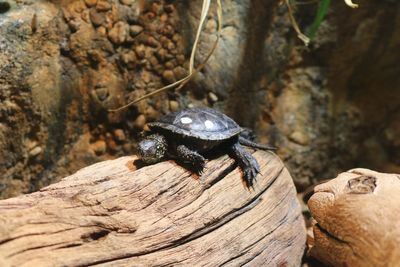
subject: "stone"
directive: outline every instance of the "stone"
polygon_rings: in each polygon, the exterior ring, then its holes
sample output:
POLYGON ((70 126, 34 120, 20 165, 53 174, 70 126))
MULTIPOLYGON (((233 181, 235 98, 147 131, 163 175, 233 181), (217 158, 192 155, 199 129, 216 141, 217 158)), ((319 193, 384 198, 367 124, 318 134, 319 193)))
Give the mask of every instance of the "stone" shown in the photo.
POLYGON ((146 117, 142 114, 140 114, 135 120, 133 126, 137 129, 143 129, 143 128, 146 123, 146 117))
POLYGON ((179 80, 180 79, 184 78, 188 73, 188 71, 187 70, 180 66, 177 67, 173 69, 173 70, 175 78, 179 80))
POLYGON ((85 4, 89 7, 92 7, 96 5, 97 4, 97 0, 85 0, 85 4))
POLYGON ((208 97, 211 102, 214 103, 218 101, 218 98, 216 94, 212 92, 209 92, 208 97))
POLYGON ((154 14, 158 15, 162 14, 163 10, 163 5, 159 4, 161 3, 153 2, 151 6, 151 10, 154 14))
POLYGON ((164 10, 168 13, 170 13, 174 12, 175 8, 172 4, 168 4, 164 6, 164 10))
POLYGON ((130 51, 125 53, 124 52, 121 56, 121 59, 122 61, 128 69, 134 69, 137 63, 137 57, 135 52, 134 51, 130 51))
POLYGON ((176 81, 176 79, 173 71, 171 70, 166 70, 162 73, 164 74, 162 75, 165 80, 170 83, 172 83, 176 81))
POLYGON ((165 67, 166 69, 170 69, 170 70, 174 69, 174 68, 176 64, 175 60, 171 60, 165 63, 165 67))
POLYGON ((43 151, 43 149, 39 146, 34 147, 32 150, 29 151, 29 156, 31 157, 35 157, 42 153, 43 151))
POLYGON ((143 27, 139 25, 133 25, 131 26, 130 26, 129 30, 130 34, 132 37, 136 37, 138 35, 142 32, 143 32, 143 27))
POLYGON ((157 48, 159 45, 159 43, 153 36, 149 36, 146 41, 147 45, 151 46, 149 47, 157 48))
POLYGON ((137 56, 139 59, 143 59, 145 56, 145 50, 146 50, 144 45, 143 44, 139 44, 141 45, 137 45, 135 48, 135 51, 137 56))
POLYGON ((91 145, 92 150, 97 154, 95 155, 101 155, 105 153, 107 148, 106 142, 103 140, 99 140, 94 143, 92 144, 91 145))
POLYGON ((97 11, 101 11, 104 12, 110 10, 111 10, 112 6, 108 1, 103 0, 99 0, 97 3, 96 8, 97 11))
POLYGON ((127 37, 129 30, 129 25, 122 21, 120 21, 116 23, 110 31, 109 30, 108 36, 111 42, 115 44, 120 45, 124 43, 127 37))
POLYGON ((104 13, 100 13, 95 9, 91 9, 89 13, 90 19, 93 25, 99 27, 97 26, 101 26, 105 21, 105 17, 104 13))
POLYGON ((169 102, 170 110, 173 112, 175 112, 179 110, 179 103, 177 101, 173 100, 172 100, 170 101, 169 102))
POLYGON ((136 0, 120 0, 120 3, 127 6, 131 6, 134 2, 135 3, 136 0))
POLYGON ((289 137, 289 139, 297 144, 305 146, 309 144, 309 139, 307 135, 300 131, 294 131, 289 137))

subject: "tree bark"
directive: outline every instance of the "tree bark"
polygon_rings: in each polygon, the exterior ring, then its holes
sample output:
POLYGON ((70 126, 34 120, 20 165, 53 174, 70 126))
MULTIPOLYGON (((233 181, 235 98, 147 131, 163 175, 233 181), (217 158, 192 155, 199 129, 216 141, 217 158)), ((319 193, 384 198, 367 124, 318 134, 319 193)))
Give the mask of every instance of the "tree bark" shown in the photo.
POLYGON ((314 237, 312 247, 310 251, 311 255, 321 261, 333 266, 400 266, 400 252, 399 248, 400 240, 400 175, 380 173, 365 169, 356 169, 343 173, 327 183, 316 186, 314 195, 310 199, 308 203, 311 211, 316 222, 313 226, 314 237))
POLYGON ((252 153, 259 162, 262 170, 253 189, 246 188, 241 177, 241 172, 229 157, 225 156, 209 161, 203 175, 199 177, 171 161, 139 168, 135 168, 136 157, 124 157, 113 160, 101 162, 85 168, 53 185, 31 194, 0 201, 0 266, 89 266, 99 264, 107 266, 162 266, 166 265, 207 266, 236 266, 240 265, 263 266, 300 266, 305 244, 305 227, 293 182, 286 168, 274 154, 262 151, 252 153))

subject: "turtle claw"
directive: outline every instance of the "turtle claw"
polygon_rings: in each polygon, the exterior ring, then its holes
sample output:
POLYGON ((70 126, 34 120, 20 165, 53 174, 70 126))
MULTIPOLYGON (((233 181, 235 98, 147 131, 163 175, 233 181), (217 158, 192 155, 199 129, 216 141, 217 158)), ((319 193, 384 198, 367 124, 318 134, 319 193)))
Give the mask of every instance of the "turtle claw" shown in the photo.
POLYGON ((195 173, 201 176, 204 172, 204 170, 206 165, 206 161, 204 160, 198 160, 198 162, 197 160, 193 166, 193 169, 195 173))
POLYGON ((258 164, 255 166, 249 166, 243 169, 243 179, 245 180, 247 187, 251 187, 253 188, 254 183, 252 182, 256 182, 256 177, 260 172, 258 164))
POLYGON ((257 174, 261 172, 259 164, 255 158, 247 151, 242 147, 241 147, 239 143, 235 143, 232 147, 232 155, 236 160, 243 173, 243 178, 246 183, 247 187, 253 187, 253 183, 257 175, 257 174))

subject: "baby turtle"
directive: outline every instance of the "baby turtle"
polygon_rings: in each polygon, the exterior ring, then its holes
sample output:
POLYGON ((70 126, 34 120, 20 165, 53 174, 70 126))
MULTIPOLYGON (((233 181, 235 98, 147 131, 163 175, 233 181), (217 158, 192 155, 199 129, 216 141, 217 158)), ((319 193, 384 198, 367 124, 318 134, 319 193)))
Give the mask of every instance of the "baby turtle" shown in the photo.
POLYGON ((150 129, 152 134, 148 136, 138 144, 139 157, 144 163, 149 164, 155 163, 160 161, 166 157, 174 158, 181 162, 189 165, 193 171, 199 174, 203 171, 206 161, 202 154, 211 150, 219 148, 231 155, 236 161, 243 172, 243 176, 248 186, 252 186, 256 176, 260 171, 260 167, 256 159, 246 150, 240 145, 266 150, 272 150, 276 148, 266 145, 258 144, 249 139, 248 130, 243 129, 233 120, 224 114, 213 109, 202 107, 186 109, 166 115, 156 122, 148 123, 150 129))

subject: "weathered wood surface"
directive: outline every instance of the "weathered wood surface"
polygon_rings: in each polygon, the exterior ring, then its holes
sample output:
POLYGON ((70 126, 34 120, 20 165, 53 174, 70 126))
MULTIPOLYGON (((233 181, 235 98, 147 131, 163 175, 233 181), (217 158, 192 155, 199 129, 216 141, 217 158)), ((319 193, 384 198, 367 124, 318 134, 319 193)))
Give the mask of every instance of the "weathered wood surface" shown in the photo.
POLYGON ((205 266, 236 266, 240 265, 257 266, 299 266, 304 250, 306 234, 304 224, 292 179, 280 160, 272 153, 258 151, 253 153, 260 163, 263 172, 258 177, 254 190, 247 189, 242 181, 240 171, 229 157, 224 156, 209 162, 202 177, 196 177, 172 161, 168 161, 135 170, 133 162, 136 157, 123 157, 115 160, 102 162, 83 169, 57 183, 31 194, 0 201, 0 266, 89 266, 99 264, 106 266, 162 266, 166 265, 205 266))
POLYGON ((313 227, 314 237, 310 254, 319 260, 333 266, 400 266, 400 175, 380 173, 365 169, 355 169, 341 174, 336 178, 326 183, 316 186, 313 194, 308 203, 311 213, 316 221, 313 227))

